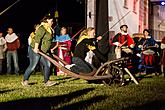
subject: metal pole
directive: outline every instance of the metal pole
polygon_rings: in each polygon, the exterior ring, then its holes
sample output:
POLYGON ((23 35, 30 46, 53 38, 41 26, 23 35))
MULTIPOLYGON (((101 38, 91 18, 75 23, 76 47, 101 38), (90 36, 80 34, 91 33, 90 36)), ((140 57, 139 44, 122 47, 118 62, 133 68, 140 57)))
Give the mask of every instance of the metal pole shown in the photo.
POLYGON ((1 16, 3 13, 4 13, 16 4, 21 0, 18 0, 12 4, 0 13, 1 16))

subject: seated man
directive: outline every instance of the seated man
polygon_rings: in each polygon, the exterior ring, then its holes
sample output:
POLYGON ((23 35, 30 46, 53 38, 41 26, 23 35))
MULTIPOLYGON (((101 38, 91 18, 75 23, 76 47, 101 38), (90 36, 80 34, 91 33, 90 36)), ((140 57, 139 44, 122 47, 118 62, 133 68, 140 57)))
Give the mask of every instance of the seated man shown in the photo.
POLYGON ((134 47, 134 42, 133 40, 127 32, 128 28, 128 26, 126 25, 122 25, 120 28, 121 32, 120 32, 114 36, 113 40, 112 38, 112 43, 115 47, 116 45, 115 51, 116 57, 117 59, 123 57, 125 57, 129 54, 133 52, 131 51, 133 50, 129 49, 134 47))

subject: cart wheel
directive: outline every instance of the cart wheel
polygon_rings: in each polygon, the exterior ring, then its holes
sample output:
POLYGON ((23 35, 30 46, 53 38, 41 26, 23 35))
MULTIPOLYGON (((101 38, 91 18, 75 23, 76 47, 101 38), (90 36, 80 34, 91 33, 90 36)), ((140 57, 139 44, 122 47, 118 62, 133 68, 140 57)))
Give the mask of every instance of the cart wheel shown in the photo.
POLYGON ((102 72, 102 75, 110 74, 111 76, 111 78, 103 80, 102 82, 106 85, 110 86, 113 85, 118 86, 122 86, 124 83, 124 76, 123 72, 119 67, 115 66, 108 66, 108 68, 104 69, 104 72, 102 72))

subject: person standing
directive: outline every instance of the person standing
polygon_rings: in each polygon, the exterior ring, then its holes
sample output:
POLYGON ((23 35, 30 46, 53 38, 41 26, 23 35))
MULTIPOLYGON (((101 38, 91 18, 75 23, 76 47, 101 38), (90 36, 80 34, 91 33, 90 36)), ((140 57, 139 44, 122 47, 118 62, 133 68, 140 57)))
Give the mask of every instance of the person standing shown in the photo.
POLYGON ((18 50, 20 46, 20 42, 18 36, 14 33, 13 28, 9 27, 11 28, 8 28, 8 32, 7 30, 8 33, 5 38, 5 39, 7 43, 7 72, 8 74, 11 73, 11 58, 13 58, 15 71, 13 71, 17 74, 15 75, 19 75, 19 70, 18 59, 17 50, 18 50))
POLYGON ((116 45, 115 51, 116 57, 117 59, 122 57, 126 57, 129 53, 132 53, 131 47, 132 49, 134 46, 134 42, 132 38, 130 36, 127 31, 128 31, 128 26, 126 25, 122 25, 120 28, 121 32, 120 32, 114 36, 113 40, 112 38, 112 43, 115 47, 116 45))
POLYGON ((164 78, 165 76, 164 70, 165 64, 165 38, 164 36, 161 42, 161 48, 162 52, 161 61, 161 71, 164 78))
POLYGON ((7 51, 7 46, 6 41, 3 37, 3 33, 1 31, 0 34, 0 73, 1 75, 2 71, 3 66, 2 68, 3 65, 4 56, 6 49, 7 51))
POLYGON ((29 54, 29 60, 30 58, 32 62, 30 62, 30 63, 24 74, 24 77, 22 82, 20 83, 24 86, 29 86, 29 85, 28 81, 31 74, 34 70, 36 66, 40 59, 41 64, 42 63, 44 70, 44 82, 46 86, 52 86, 56 84, 55 82, 49 80, 50 76, 50 63, 47 59, 37 53, 40 51, 44 52, 45 54, 49 54, 48 53, 50 49, 53 33, 54 33, 52 28, 53 22, 53 18, 50 16, 45 16, 41 21, 41 23, 39 27, 36 32, 35 36, 30 45, 29 52, 30 56, 29 54))
MULTIPOLYGON (((56 45, 55 47, 51 49, 52 54, 53 52, 56 48, 58 48, 58 55, 61 59, 65 61, 69 64, 71 64, 71 54, 70 50, 71 46, 71 39, 69 35, 67 33, 67 29, 64 27, 62 27, 60 33, 62 33, 58 36, 57 34, 55 39, 56 45)), ((58 69, 57 72, 57 76, 63 75, 67 75, 65 73, 58 69)))

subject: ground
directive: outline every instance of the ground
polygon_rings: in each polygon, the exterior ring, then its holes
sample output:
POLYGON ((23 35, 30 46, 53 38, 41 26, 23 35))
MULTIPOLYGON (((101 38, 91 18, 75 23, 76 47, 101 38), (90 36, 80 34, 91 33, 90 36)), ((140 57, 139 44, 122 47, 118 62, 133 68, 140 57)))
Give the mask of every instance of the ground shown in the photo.
POLYGON ((140 84, 136 85, 132 82, 122 87, 112 86, 108 87, 102 84, 88 84, 88 82, 84 80, 80 79, 68 78, 70 77, 63 78, 59 77, 51 76, 51 80, 59 82, 59 84, 51 87, 44 86, 43 81, 43 75, 32 75, 30 78, 31 87, 23 87, 21 84, 22 76, 8 75, 9 76, 3 75, 5 76, 0 76, 0 110, 44 110, 62 110, 60 109, 69 110, 79 109, 84 110, 119 110, 123 109, 128 110, 126 109, 137 110, 165 110, 165 79, 161 77, 155 76, 148 76, 140 80, 140 84))

